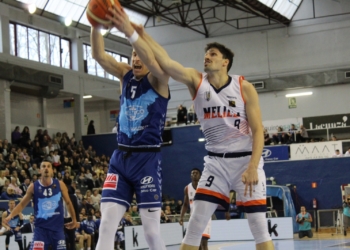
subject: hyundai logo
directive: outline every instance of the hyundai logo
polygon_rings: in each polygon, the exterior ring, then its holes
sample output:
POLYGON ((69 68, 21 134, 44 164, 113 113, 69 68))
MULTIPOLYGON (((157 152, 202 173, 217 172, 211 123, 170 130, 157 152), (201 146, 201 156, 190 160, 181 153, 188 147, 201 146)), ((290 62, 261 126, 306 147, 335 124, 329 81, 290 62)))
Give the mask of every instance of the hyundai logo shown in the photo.
POLYGON ((142 178, 140 182, 142 185, 147 184, 149 184, 153 182, 153 177, 149 176, 145 176, 147 177, 142 178))
POLYGON ((267 149, 263 149, 263 150, 262 154, 263 158, 267 158, 267 157, 271 156, 272 153, 271 150, 267 149))

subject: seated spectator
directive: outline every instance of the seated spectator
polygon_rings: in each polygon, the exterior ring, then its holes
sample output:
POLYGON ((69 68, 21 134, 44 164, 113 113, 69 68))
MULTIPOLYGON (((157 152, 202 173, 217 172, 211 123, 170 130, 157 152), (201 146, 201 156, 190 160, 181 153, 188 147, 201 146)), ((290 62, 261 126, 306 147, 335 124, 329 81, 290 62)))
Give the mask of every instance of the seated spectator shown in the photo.
POLYGON ((282 127, 278 127, 278 131, 276 135, 275 133, 273 136, 273 140, 274 144, 285 144, 289 141, 289 137, 288 134, 287 134, 283 132, 283 128, 282 127))
POLYGON ((341 154, 339 149, 337 149, 336 148, 335 153, 332 157, 341 157, 344 155, 341 154))
POLYGON ((139 217, 138 209, 137 205, 133 205, 135 206, 132 206, 132 211, 131 216, 134 217, 139 217))
POLYGON ((60 155, 58 155, 58 151, 56 150, 54 151, 53 152, 53 160, 52 165, 56 168, 58 169, 56 170, 62 171, 61 166, 60 155))
POLYGON ((181 105, 179 105, 177 113, 177 123, 178 125, 184 123, 187 125, 187 111, 186 107, 184 107, 181 105))
POLYGON ((350 156, 350 148, 345 152, 345 156, 350 156))
POLYGON ((164 212, 165 211, 161 210, 160 219, 160 223, 171 223, 171 221, 168 217, 164 212))
POLYGON ((1 170, 0 173, 0 191, 1 193, 1 188, 5 185, 5 181, 8 180, 5 175, 5 170, 1 170))
POLYGON ((334 134, 333 136, 332 134, 331 141, 337 141, 337 138, 334 134))
POLYGON ((180 214, 181 212, 182 207, 183 203, 182 200, 178 200, 177 202, 176 209, 175 207, 176 214, 180 214))
POLYGON ((26 126, 25 126, 22 131, 21 135, 20 144, 23 147, 27 147, 28 145, 27 146, 28 140, 32 139, 30 137, 30 132, 28 127, 26 126))
POLYGON ((164 213, 167 215, 172 215, 172 212, 169 205, 168 204, 165 208, 164 213))
POLYGON ((22 233, 33 233, 34 231, 34 215, 30 215, 29 222, 24 224, 21 230, 22 233))
POLYGON ((10 187, 7 187, 6 191, 4 191, 1 195, 0 199, 3 200, 20 200, 22 199, 21 196, 16 194, 14 189, 10 187))
POLYGON ((11 182, 10 180, 9 188, 13 189, 17 195, 22 196, 23 191, 20 188, 17 183, 17 181, 15 177, 11 177, 11 182))
POLYGON ((84 232, 83 233, 83 228, 82 223, 80 223, 80 227, 76 230, 76 241, 79 242, 79 248, 80 250, 84 249, 84 242, 86 242, 87 248, 90 249, 91 249, 91 235, 89 235, 84 232))
POLYGON ((268 130, 264 128, 264 145, 267 146, 265 145, 269 145, 273 142, 272 141, 267 131, 268 130))
POLYGON ((71 186, 72 182, 72 179, 71 179, 69 171, 65 171, 64 174, 63 181, 67 186, 71 186))
POLYGON ((1 188, 0 192, 0 196, 4 191, 5 193, 10 183, 10 180, 6 178, 4 185, 1 187, 0 188, 1 188))
POLYGON ((28 177, 26 177, 24 181, 20 186, 20 188, 22 191, 22 192, 23 197, 26 193, 29 187, 30 183, 30 178, 28 177))
POLYGON ((93 194, 91 195, 91 199, 94 205, 94 207, 100 208, 99 207, 99 205, 102 197, 101 196, 99 193, 99 189, 93 189, 93 194))
POLYGON ((3 155, 0 151, 0 171, 3 170, 5 170, 5 166, 6 162, 3 157, 3 155))
POLYGON ((291 143, 296 142, 296 137, 297 129, 296 129, 294 124, 291 124, 291 126, 288 132, 289 140, 287 143, 291 143))
POLYGON ((296 134, 296 142, 298 143, 302 142, 306 142, 309 138, 308 139, 308 134, 304 126, 302 125, 300 125, 300 127, 297 133, 296 134))

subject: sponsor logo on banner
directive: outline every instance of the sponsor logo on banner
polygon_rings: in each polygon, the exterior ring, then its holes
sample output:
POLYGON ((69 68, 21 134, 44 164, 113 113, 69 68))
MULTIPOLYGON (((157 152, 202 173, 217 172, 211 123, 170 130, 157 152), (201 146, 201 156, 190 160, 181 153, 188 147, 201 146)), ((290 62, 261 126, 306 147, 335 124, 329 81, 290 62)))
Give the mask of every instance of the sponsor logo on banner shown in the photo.
POLYGON ((285 145, 280 145, 282 146, 268 146, 264 147, 262 154, 264 161, 273 161, 284 160, 288 160, 289 158, 289 154, 288 149, 289 147, 285 145))
POLYGON ((332 141, 330 142, 319 142, 315 143, 297 144, 291 144, 290 146, 290 150, 291 160, 313 159, 325 158, 329 158, 333 156, 335 154, 335 150, 339 149, 341 153, 342 151, 342 142, 340 141, 332 141))
POLYGON ((278 237, 278 233, 276 229, 278 225, 277 224, 277 223, 272 226, 271 224, 271 220, 268 220, 268 231, 271 237, 273 232, 274 236, 278 237))
POLYGON ((132 229, 132 233, 133 245, 134 247, 139 245, 138 243, 137 236, 138 238, 138 233, 136 232, 135 234, 135 228, 132 229))
POLYGON ((116 175, 118 174, 108 173, 103 186, 103 189, 115 190, 117 189, 118 177, 120 176, 116 175))
POLYGON ((350 126, 347 123, 350 117, 350 114, 340 114, 338 115, 319 116, 317 117, 309 117, 303 118, 304 125, 306 129, 319 129, 336 128, 350 126))

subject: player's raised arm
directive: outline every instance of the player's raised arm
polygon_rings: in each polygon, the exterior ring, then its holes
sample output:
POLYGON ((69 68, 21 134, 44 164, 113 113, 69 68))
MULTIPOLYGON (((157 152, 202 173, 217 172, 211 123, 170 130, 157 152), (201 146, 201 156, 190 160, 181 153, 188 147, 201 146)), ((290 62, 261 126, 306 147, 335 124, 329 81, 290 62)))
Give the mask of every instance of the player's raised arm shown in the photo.
POLYGON ((122 32, 128 37, 130 42, 143 63, 144 63, 153 75, 162 82, 168 82, 169 77, 159 65, 155 58, 155 57, 151 49, 145 42, 143 39, 138 39, 139 36, 131 24, 128 16, 123 9, 116 7, 110 10, 111 15, 107 15, 107 17, 111 21, 118 30, 122 32))
POLYGON ((122 79, 125 74, 131 69, 130 65, 121 62, 117 62, 112 56, 105 52, 105 49, 103 37, 101 34, 99 29, 91 27, 91 46, 92 56, 101 66, 104 70, 113 75, 119 78, 120 82, 122 82, 122 79))

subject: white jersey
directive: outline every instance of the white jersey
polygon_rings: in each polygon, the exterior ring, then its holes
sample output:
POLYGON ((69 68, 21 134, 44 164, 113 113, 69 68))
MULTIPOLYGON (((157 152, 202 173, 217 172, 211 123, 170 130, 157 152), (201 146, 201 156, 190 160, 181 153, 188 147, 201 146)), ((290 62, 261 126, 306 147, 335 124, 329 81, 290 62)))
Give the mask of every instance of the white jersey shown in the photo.
POLYGON ((193 204, 194 198, 196 191, 193 186, 191 182, 189 185, 188 183, 187 189, 187 193, 189 200, 190 208, 191 213, 193 209, 193 204))
POLYGON ((206 139, 206 150, 216 153, 239 152, 243 152, 252 151, 252 134, 249 125, 245 108, 245 101, 242 95, 242 80, 244 80, 244 76, 233 75, 229 76, 229 82, 219 89, 215 89, 209 82, 206 73, 202 73, 202 79, 197 91, 196 95, 193 100, 196 113, 206 139))

